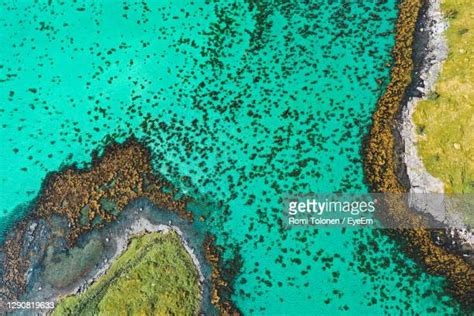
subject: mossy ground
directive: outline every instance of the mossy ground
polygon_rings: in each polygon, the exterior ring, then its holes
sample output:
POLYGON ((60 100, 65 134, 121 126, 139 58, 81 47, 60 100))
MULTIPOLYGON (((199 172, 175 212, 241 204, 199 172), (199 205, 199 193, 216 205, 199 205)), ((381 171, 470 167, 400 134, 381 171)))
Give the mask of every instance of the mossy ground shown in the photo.
POLYGON ((85 292, 79 295, 67 297, 60 302, 54 311, 52 315, 192 315, 198 313, 200 301, 200 291, 197 271, 190 256, 184 248, 178 235, 174 232, 168 233, 153 233, 134 238, 125 252, 115 261, 107 272, 85 292))
POLYGON ((417 126, 418 136, 418 150, 427 169, 430 173, 443 181, 447 192, 464 193, 474 193, 474 36, 474 0, 443 0, 442 8, 449 21, 449 27, 446 34, 450 51, 435 88, 435 92, 428 96, 428 100, 419 103, 414 116, 414 120, 417 126))

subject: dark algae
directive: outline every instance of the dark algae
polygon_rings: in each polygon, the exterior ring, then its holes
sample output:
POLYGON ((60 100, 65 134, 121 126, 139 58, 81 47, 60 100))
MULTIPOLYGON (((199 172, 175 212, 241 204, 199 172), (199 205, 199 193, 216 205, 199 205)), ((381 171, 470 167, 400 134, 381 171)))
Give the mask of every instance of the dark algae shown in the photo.
MULTIPOLYGON (((389 72, 393 64, 394 28, 398 12, 397 0, 354 1, 215 1, 76 1, 3 1, 0 6, 1 37, 6 43, 0 52, 0 108, 1 171, 0 228, 8 230, 3 258, 6 295, 14 296, 24 288, 31 290, 25 279, 35 280, 35 269, 30 277, 27 260, 40 262, 30 247, 19 249, 22 244, 45 248, 43 236, 51 236, 58 253, 50 254, 51 261, 65 257, 70 247, 73 258, 89 258, 92 264, 103 245, 90 245, 88 240, 105 230, 120 235, 127 209, 141 219, 140 206, 129 209, 125 205, 146 199, 166 210, 149 214, 158 223, 184 221, 195 238, 210 233, 204 250, 212 267, 212 301, 220 313, 265 314, 399 314, 407 310, 414 314, 458 312, 458 304, 444 292, 445 278, 430 275, 402 252, 398 244, 379 231, 348 229, 284 229, 281 198, 288 193, 333 192, 368 192, 364 177, 363 138, 371 124, 375 106, 389 83, 389 72), (27 213, 31 216, 10 229, 6 224, 27 213), (16 210, 34 200, 30 207, 20 214, 16 210), (88 248, 91 256, 79 256, 88 248)), ((379 128, 390 125, 393 118, 386 117, 379 128)), ((85 275, 91 265, 79 265, 85 275)))

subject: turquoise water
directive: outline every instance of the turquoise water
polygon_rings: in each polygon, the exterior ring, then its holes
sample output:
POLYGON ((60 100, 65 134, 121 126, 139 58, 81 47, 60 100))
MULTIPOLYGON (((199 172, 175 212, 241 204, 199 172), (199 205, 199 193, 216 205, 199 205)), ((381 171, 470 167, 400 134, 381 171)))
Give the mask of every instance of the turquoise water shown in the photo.
POLYGON ((154 167, 201 204, 194 212, 206 215, 208 221, 195 227, 216 233, 220 245, 239 252, 243 260, 241 272, 236 279, 234 301, 245 314, 376 314, 406 310, 413 312, 452 312, 451 302, 442 292, 442 280, 425 274, 403 255, 393 242, 375 232, 354 230, 280 230, 280 197, 287 193, 329 192, 336 191, 365 192, 360 154, 361 144, 377 100, 388 77, 394 23, 397 15, 396 1, 200 1, 157 1, 146 3, 99 1, 55 2, 5 1, 0 4, 1 43, 0 60, 1 143, 0 206, 2 228, 20 213, 21 206, 35 198, 46 174, 68 163, 88 164, 92 150, 100 148, 111 138, 121 140, 133 134, 148 144, 153 153, 154 167), (222 202, 223 207, 202 207, 222 202))

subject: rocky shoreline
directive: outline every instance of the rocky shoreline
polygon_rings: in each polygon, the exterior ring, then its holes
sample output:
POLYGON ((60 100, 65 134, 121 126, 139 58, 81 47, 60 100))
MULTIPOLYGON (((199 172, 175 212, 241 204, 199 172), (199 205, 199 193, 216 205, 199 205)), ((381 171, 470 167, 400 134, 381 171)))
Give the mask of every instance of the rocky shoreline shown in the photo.
POLYGON ((178 233, 186 250, 190 255, 199 275, 202 298, 201 303, 201 311, 211 315, 217 313, 216 307, 211 304, 211 277, 212 267, 206 260, 206 254, 203 247, 205 237, 194 230, 191 223, 171 212, 158 209, 146 199, 140 199, 133 202, 123 210, 118 219, 102 228, 93 230, 81 235, 75 246, 70 247, 65 243, 61 234, 57 234, 57 229, 63 222, 48 223, 42 220, 31 219, 28 223, 27 241, 21 246, 25 255, 33 251, 37 254, 30 258, 30 266, 28 271, 26 290, 15 300, 22 301, 58 302, 63 297, 83 292, 100 277, 105 274, 111 265, 128 247, 130 239, 134 236, 146 233, 174 230, 178 233), (48 266, 53 261, 48 259, 52 253, 68 253, 61 257, 65 265, 72 262, 78 262, 86 257, 89 262, 84 266, 78 263, 76 268, 69 268, 56 264, 53 271, 56 275, 52 277, 48 266), (100 243, 100 247, 94 248, 88 246, 94 243, 100 243))
POLYGON ((455 213, 446 211, 445 191, 443 182, 429 173, 426 169, 417 151, 417 132, 413 117, 417 103, 423 100, 427 100, 434 90, 437 79, 442 69, 443 64, 447 57, 449 49, 445 33, 448 27, 448 22, 441 9, 441 4, 439 0, 425 2, 416 28, 413 57, 415 63, 414 68, 412 82, 408 90, 397 119, 398 123, 397 129, 400 134, 398 147, 403 158, 403 166, 406 172, 410 196, 410 206, 420 212, 429 214, 436 221, 441 223, 447 227, 446 239, 443 243, 460 252, 465 257, 474 263, 474 235, 455 213))
POLYGON ((194 217, 188 209, 189 197, 183 196, 165 179, 152 171, 149 150, 132 137, 122 144, 111 143, 100 157, 94 156, 90 168, 80 169, 70 166, 48 176, 38 197, 32 204, 30 213, 12 228, 0 248, 0 310, 7 301, 56 301, 62 297, 83 291, 107 270, 111 263, 127 248, 130 236, 142 232, 169 229, 173 229, 178 232, 200 273, 202 292, 202 311, 211 315, 224 311, 231 313, 238 312, 229 299, 232 292, 229 279, 232 275, 223 271, 225 264, 220 256, 219 250, 215 248, 212 236, 194 226, 194 217))
POLYGON ((447 57, 448 51, 447 42, 444 36, 444 32, 447 28, 447 23, 444 18, 440 6, 440 1, 437 0, 433 1, 427 1, 424 6, 415 34, 414 53, 414 59, 415 63, 414 72, 414 77, 411 86, 408 90, 405 104, 403 104, 399 117, 400 121, 398 126, 402 139, 403 160, 405 165, 410 185, 410 192, 417 193, 444 193, 444 186, 442 182, 428 173, 418 155, 416 145, 417 139, 416 127, 412 119, 417 102, 427 99, 428 94, 432 91, 437 78, 442 68, 442 64, 447 57))
POLYGON ((410 185, 400 148, 401 135, 398 128, 399 114, 413 81, 413 74, 416 68, 413 52, 416 48, 415 37, 416 26, 420 24, 424 7, 427 1, 419 0, 405 0, 399 3, 399 14, 396 26, 396 38, 393 53, 394 64, 391 70, 389 83, 383 96, 378 100, 372 126, 365 147, 365 173, 372 192, 389 193, 394 193, 395 197, 388 195, 384 200, 386 212, 380 215, 382 223, 389 221, 398 227, 420 227, 413 229, 394 229, 385 231, 394 239, 399 241, 405 252, 425 268, 428 273, 445 277, 448 282, 447 291, 458 299, 467 308, 474 306, 474 268, 462 257, 436 242, 435 230, 428 229, 431 216, 423 216, 411 209, 408 202, 395 196, 410 192, 410 185))
MULTIPOLYGON (((83 292, 103 275, 105 274, 115 260, 128 249, 131 239, 144 234, 156 232, 166 233, 173 231, 177 233, 181 240, 182 244, 190 256, 198 272, 201 291, 201 311, 209 311, 213 307, 205 303, 210 301, 210 283, 205 280, 210 280, 210 266, 204 261, 205 257, 198 242, 202 238, 196 238, 191 231, 191 227, 173 215, 169 217, 166 224, 164 218, 157 219, 151 212, 154 207, 147 200, 142 200, 131 205, 128 210, 125 210, 121 217, 120 223, 115 224, 119 227, 107 227, 103 233, 103 237, 113 250, 110 258, 104 258, 103 263, 99 265, 91 278, 83 280, 81 284, 68 294, 62 293, 61 296, 71 295, 75 295, 83 292), (119 229, 123 234, 114 233, 119 229), (171 217, 174 221, 174 225, 171 217)), ((51 300, 57 302, 60 298, 58 296, 51 300)), ((160 210, 155 210, 155 212, 165 212, 160 210)))

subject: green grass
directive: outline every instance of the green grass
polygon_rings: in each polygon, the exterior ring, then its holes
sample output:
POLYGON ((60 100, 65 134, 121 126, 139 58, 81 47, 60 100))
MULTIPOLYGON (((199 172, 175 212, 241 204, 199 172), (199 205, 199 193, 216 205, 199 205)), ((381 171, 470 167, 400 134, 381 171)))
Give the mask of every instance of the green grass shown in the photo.
POLYGON ((182 245, 180 238, 174 231, 169 233, 152 233, 133 238, 128 248, 112 265, 106 273, 83 293, 63 299, 54 310, 53 315, 194 315, 199 311, 200 299, 200 290, 197 271, 190 256, 182 245))
POLYGON ((443 11, 449 22, 449 28, 446 34, 450 50, 448 58, 444 64, 434 91, 427 100, 419 103, 414 116, 414 120, 417 126, 418 136, 418 150, 427 169, 432 175, 442 180, 445 185, 446 192, 465 193, 474 193, 474 187, 474 49, 474 0, 444 0, 442 4, 443 11))

